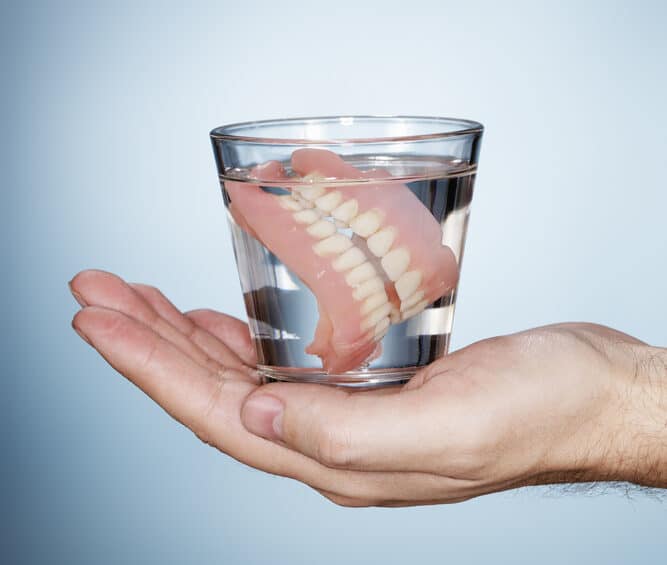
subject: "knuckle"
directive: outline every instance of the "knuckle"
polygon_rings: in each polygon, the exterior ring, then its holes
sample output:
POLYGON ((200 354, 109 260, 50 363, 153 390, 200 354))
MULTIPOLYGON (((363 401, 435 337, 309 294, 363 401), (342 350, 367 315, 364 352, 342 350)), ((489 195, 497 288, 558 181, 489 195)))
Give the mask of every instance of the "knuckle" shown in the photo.
POLYGON ((346 468, 352 465, 356 461, 353 452, 351 434, 342 426, 331 423, 324 425, 316 435, 315 449, 316 455, 316 459, 328 467, 335 468, 346 468))
POLYGON ((204 409, 197 421, 193 422, 192 429, 196 436, 205 444, 209 445, 213 444, 214 426, 212 422, 213 415, 223 395, 223 392, 228 381, 224 376, 224 373, 219 373, 204 409))
POLYGON ((157 296, 161 295, 161 293, 158 288, 152 285, 142 284, 141 283, 141 288, 148 294, 153 296, 157 296))
POLYGON ((208 316, 212 315, 217 313, 215 311, 209 308, 200 308, 192 310, 186 312, 185 314, 189 317, 208 316))
MULTIPOLYGON (((127 337, 131 326, 125 316, 117 312, 114 312, 103 317, 101 327, 104 333, 106 333, 113 342, 127 340, 127 337)), ((76 318, 83 318, 91 315, 91 311, 81 310, 76 318)))
POLYGON ((198 328, 196 324, 189 320, 187 321, 189 322, 183 331, 184 336, 189 340, 193 340, 198 332, 198 328))
POLYGON ((151 373, 156 360, 156 358, 159 348, 159 343, 158 339, 153 339, 147 349, 140 365, 140 372, 151 373))

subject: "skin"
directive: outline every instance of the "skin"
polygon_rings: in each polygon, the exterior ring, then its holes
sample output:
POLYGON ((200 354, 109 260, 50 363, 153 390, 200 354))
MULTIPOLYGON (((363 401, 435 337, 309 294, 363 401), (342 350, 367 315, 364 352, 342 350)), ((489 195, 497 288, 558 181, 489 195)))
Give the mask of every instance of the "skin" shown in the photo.
POLYGON ((648 486, 667 488, 667 352, 617 331, 593 324, 559 324, 481 341, 449 355, 419 372, 406 386, 358 392, 323 386, 280 383, 261 385, 254 369, 255 355, 246 324, 234 318, 207 309, 181 313, 154 287, 126 283, 111 273, 84 270, 69 283, 73 294, 83 308, 73 317, 73 328, 106 360, 203 441, 252 467, 305 482, 335 503, 346 506, 402 506, 456 502, 492 492, 534 484, 588 481, 626 481, 648 486))

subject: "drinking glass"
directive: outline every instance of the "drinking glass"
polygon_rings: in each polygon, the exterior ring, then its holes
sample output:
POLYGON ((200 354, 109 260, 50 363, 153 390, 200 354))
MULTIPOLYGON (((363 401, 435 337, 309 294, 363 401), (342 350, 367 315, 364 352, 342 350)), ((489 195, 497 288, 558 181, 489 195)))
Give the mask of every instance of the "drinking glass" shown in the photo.
POLYGON ((410 116, 336 116, 243 122, 214 128, 211 137, 252 338, 256 349, 259 370, 265 381, 281 380, 365 387, 405 383, 416 371, 448 353, 469 214, 483 129, 476 121, 449 118, 410 116))

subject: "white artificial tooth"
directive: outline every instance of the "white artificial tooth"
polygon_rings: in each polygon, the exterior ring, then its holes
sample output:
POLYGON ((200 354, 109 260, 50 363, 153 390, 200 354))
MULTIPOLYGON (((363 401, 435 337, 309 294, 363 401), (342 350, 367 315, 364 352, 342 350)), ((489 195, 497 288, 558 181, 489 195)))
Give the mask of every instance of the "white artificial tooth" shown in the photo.
POLYGON ((321 219, 308 226, 306 231, 312 236, 321 239, 328 237, 332 235, 337 231, 335 227, 332 222, 322 219, 321 219))
POLYGON ((381 229, 368 238, 367 243, 369 249, 376 257, 382 257, 387 254, 393 243, 396 235, 396 229, 390 226, 388 226, 381 229))
POLYGON ((376 270, 369 262, 365 262, 360 265, 352 269, 345 277, 347 284, 353 287, 358 285, 371 278, 376 276, 376 270))
POLYGON ((395 281, 406 271, 410 260, 410 254, 406 247, 400 247, 392 250, 381 259, 381 263, 383 268, 390 280, 395 281))
POLYGON ((376 232, 380 227, 382 216, 380 212, 376 210, 370 210, 361 214, 360 214, 350 221, 350 226, 352 230, 360 236, 365 238, 376 232))
POLYGON ((332 261, 332 266, 335 271, 340 272, 348 270, 358 266, 366 261, 366 257, 362 251, 357 247, 352 247, 332 261))
POLYGON ((303 209, 302 205, 290 195, 282 195, 278 196, 278 200, 281 206, 285 209, 292 211, 298 211, 303 209))
POLYGON ((427 305, 428 304, 426 300, 423 300, 402 313, 402 320, 406 320, 422 312, 427 305))
POLYGON ((390 314, 392 305, 387 302, 376 309, 370 313, 367 317, 362 320, 361 325, 361 330, 364 331, 369 329, 373 327, 390 314))
POLYGON ((312 246, 313 250, 317 255, 322 256, 338 255, 349 249, 353 244, 349 238, 342 234, 336 233, 316 243, 312 246))
POLYGON ((398 308, 392 304, 392 309, 389 316, 390 320, 392 324, 396 324, 400 322, 401 320, 401 314, 398 308))
POLYGON ((336 208, 331 213, 332 217, 346 224, 347 225, 356 215, 358 211, 358 203, 356 199, 349 199, 344 202, 336 208))
POLYGON ((342 199, 342 194, 337 191, 331 191, 323 196, 319 197, 315 202, 316 207, 326 212, 330 212, 336 208, 340 203, 342 199))
POLYGON ((300 194, 296 192, 292 192, 293 196, 296 201, 301 204, 302 208, 314 208, 315 204, 311 202, 300 196, 300 194))
POLYGON ((309 201, 314 201, 320 197, 325 194, 326 190, 323 186, 317 185, 306 187, 300 188, 300 193, 302 197, 309 201))
POLYGON ((380 340, 389 332, 390 322, 389 318, 385 317, 376 325, 374 332, 374 339, 378 341, 380 340))
POLYGON ((334 220, 334 224, 335 224, 337 228, 343 229, 348 227, 348 224, 339 220, 334 220))
POLYGON ((412 307, 423 299, 424 295, 424 290, 419 290, 401 302, 401 312, 405 311, 412 307))
POLYGON ((408 271, 401 275, 395 283, 395 288, 399 298, 402 300, 412 295, 418 288, 422 280, 422 275, 421 271, 414 270, 412 271, 408 271))
POLYGON ((354 300, 362 300, 372 294, 384 289, 384 282, 380 277, 376 276, 372 278, 365 281, 355 288, 353 295, 354 300))
POLYGON ((324 180, 324 178, 321 174, 316 171, 314 172, 309 173, 302 177, 302 181, 305 183, 309 183, 313 184, 320 181, 324 180))
POLYGON ((294 213, 293 216, 294 220, 298 223, 305 224, 311 224, 315 222, 320 219, 320 215, 314 210, 306 209, 294 213))
POLYGON ((387 294, 383 291, 375 293, 370 296, 366 298, 361 307, 360 311, 362 316, 367 314, 383 304, 388 301, 387 294))

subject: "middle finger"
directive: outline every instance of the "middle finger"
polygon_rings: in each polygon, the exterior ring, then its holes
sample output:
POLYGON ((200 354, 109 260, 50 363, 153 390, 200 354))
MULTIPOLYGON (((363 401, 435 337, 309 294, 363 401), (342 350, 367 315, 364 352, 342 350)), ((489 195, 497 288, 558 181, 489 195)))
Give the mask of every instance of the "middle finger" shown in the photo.
POLYGON ((223 366, 237 369, 248 373, 259 381, 256 371, 221 338, 208 331, 176 308, 159 289, 147 285, 131 282, 130 286, 144 298, 148 303, 159 315, 193 342, 209 356, 217 361, 223 366))

